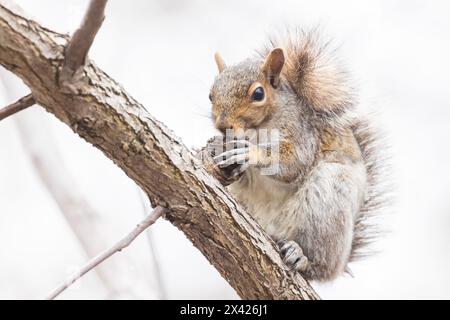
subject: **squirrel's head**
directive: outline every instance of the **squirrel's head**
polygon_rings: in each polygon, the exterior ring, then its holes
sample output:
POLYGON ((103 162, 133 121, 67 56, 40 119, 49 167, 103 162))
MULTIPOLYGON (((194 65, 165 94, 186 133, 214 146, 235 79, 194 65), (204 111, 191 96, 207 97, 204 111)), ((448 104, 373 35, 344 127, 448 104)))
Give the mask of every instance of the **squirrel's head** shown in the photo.
POLYGON ((279 48, 274 48, 267 56, 264 60, 256 59, 252 59, 246 60, 236 65, 227 67, 220 55, 216 53, 215 58, 219 73, 211 89, 210 95, 210 99, 212 103, 212 117, 216 128, 224 133, 228 129, 236 130, 241 129, 256 129, 260 127, 270 119, 276 108, 276 97, 280 84, 280 77, 285 61, 283 50, 279 48))

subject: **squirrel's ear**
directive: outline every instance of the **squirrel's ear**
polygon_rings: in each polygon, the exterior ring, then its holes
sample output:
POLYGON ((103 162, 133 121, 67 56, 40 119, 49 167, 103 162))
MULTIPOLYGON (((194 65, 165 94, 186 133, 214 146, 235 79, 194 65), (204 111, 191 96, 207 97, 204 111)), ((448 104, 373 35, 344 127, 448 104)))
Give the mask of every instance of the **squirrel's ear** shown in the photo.
POLYGON ((275 48, 270 52, 265 61, 263 65, 262 70, 267 79, 271 85, 276 89, 279 85, 280 79, 280 75, 285 62, 284 53, 281 48, 275 48))
POLYGON ((216 52, 214 56, 219 72, 220 74, 226 67, 226 65, 224 61, 218 52, 216 52))

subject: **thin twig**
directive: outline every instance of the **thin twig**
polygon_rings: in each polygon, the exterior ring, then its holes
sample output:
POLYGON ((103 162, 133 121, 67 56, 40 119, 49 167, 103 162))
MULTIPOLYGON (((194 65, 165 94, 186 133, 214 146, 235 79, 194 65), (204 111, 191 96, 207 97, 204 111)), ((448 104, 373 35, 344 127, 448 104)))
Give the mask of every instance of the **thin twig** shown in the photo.
POLYGON ((31 94, 30 94, 23 97, 14 103, 7 106, 2 109, 0 109, 0 121, 10 116, 35 104, 36 102, 34 98, 31 94))
MULTIPOLYGON (((155 246, 153 238, 151 229, 148 229, 146 233, 149 247, 153 264, 155 277, 157 282, 159 298, 163 300, 167 300, 167 294, 166 287, 163 280, 159 263, 159 259, 157 250, 155 246)), ((137 190, 139 194, 141 202, 143 213, 145 216, 148 211, 150 206, 148 202, 148 197, 146 197, 141 189, 137 186, 137 190)))
MULTIPOLYGON (((60 150, 45 122, 34 114, 25 114, 15 118, 17 130, 25 153, 28 157, 32 166, 40 181, 57 206, 79 242, 86 257, 93 257, 110 245, 105 226, 102 222, 101 214, 91 203, 80 190, 75 179, 67 167, 60 150), (92 241, 92 235, 95 235, 95 241, 92 241)), ((142 277, 138 277, 134 274, 124 279, 116 276, 125 272, 129 269, 127 261, 115 259, 107 265, 100 265, 94 270, 107 292, 108 297, 118 297, 141 298, 141 291, 136 289, 136 283, 142 284, 142 277)), ((8 91, 14 91, 14 85, 8 91)), ((147 208, 147 214, 151 208, 147 208)), ((2 74, 0 69, 0 79, 2 74)), ((5 81, 5 86, 9 85, 5 81)), ((149 289, 151 285, 146 285, 149 289)))
POLYGON ((168 211, 165 208, 158 206, 135 227, 132 231, 110 248, 104 251, 97 256, 92 259, 88 262, 77 272, 64 281, 63 283, 51 292, 47 298, 49 300, 53 300, 75 282, 88 272, 113 255, 127 247, 134 241, 137 236, 149 227, 156 222, 156 220, 168 211))
POLYGON ((104 12, 107 0, 91 0, 89 6, 82 22, 77 30, 76 30, 66 48, 64 65, 61 74, 62 82, 70 80, 85 63, 87 58, 88 53, 91 47, 96 35, 100 28, 104 20, 105 16, 104 12))

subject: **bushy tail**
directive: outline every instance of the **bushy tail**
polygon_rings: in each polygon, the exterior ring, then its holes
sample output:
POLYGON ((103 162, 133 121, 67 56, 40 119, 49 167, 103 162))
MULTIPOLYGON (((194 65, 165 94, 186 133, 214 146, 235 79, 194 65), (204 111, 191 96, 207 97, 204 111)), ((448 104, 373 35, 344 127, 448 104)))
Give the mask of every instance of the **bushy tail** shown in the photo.
POLYGON ((349 82, 349 78, 340 65, 336 58, 335 52, 330 47, 330 41, 324 41, 319 34, 318 29, 310 31, 298 30, 287 34, 272 38, 263 50, 259 52, 264 58, 274 48, 279 47, 283 48, 285 55, 285 66, 283 69, 282 74, 294 92, 303 100, 305 104, 311 107, 316 111, 327 115, 340 114, 353 106, 354 97, 352 93, 353 89, 349 82))
POLYGON ((390 189, 387 177, 387 156, 382 155, 382 150, 388 149, 382 145, 382 138, 378 132, 371 127, 368 120, 357 119, 352 126, 353 133, 361 149, 367 172, 367 179, 368 187, 366 197, 355 223, 350 262, 366 256, 372 252, 367 249, 370 243, 378 236, 380 232, 374 220, 382 214, 386 209, 390 201, 390 189))

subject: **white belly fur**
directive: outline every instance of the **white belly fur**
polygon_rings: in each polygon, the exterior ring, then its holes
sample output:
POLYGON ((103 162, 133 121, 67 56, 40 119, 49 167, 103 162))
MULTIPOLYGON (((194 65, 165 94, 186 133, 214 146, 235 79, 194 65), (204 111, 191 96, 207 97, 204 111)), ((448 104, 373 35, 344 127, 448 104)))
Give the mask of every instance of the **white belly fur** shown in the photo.
POLYGON ((246 208, 248 213, 252 215, 269 235, 277 239, 294 239, 307 216, 311 214, 320 215, 327 215, 338 208, 342 211, 350 211, 354 221, 359 213, 360 207, 365 197, 366 183, 366 171, 362 162, 349 167, 335 164, 328 164, 320 169, 316 168, 312 171, 310 176, 303 185, 294 187, 278 181, 268 176, 260 175, 259 170, 254 168, 249 168, 242 179, 228 187, 230 191, 236 199, 240 203, 246 208), (346 191, 345 199, 339 198, 330 182, 335 181, 337 173, 342 172, 348 172, 349 180, 339 182, 346 191))
POLYGON ((268 176, 260 175, 257 169, 251 168, 246 171, 246 177, 235 183, 229 186, 229 189, 238 202, 242 204, 247 210, 258 222, 263 229, 270 235, 279 238, 281 237, 285 239, 291 238, 298 229, 300 221, 298 213, 298 198, 292 196, 297 190, 288 185, 273 179, 268 176), (297 199, 296 204, 292 204, 293 199, 297 199))

